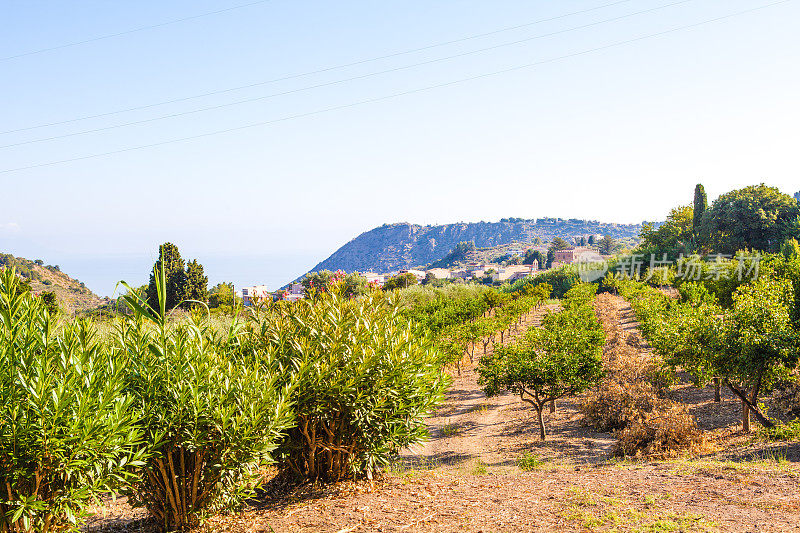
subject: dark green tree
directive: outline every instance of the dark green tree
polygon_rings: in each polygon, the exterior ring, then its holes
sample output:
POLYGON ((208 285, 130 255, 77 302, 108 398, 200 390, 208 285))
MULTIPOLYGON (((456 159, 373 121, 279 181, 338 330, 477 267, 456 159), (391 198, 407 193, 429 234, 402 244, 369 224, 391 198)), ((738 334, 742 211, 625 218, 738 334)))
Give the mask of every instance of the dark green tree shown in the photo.
POLYGON ((46 308, 51 314, 55 314, 59 311, 59 307, 57 298, 55 292, 51 291, 43 291, 40 295, 41 300, 46 308))
POLYGON ((307 294, 313 291, 329 291, 331 282, 338 279, 342 284, 339 290, 343 296, 348 297, 358 296, 367 293, 367 285, 366 278, 360 274, 353 272, 348 274, 341 271, 333 272, 329 270, 324 270, 317 272, 312 272, 306 275, 301 282, 307 294))
POLYGON ((654 229, 652 223, 645 223, 642 227, 640 234, 642 241, 639 251, 648 257, 652 254, 659 258, 666 253, 672 260, 681 253, 686 254, 690 252, 693 230, 694 212, 692 206, 681 206, 670 211, 666 221, 658 229, 654 229))
POLYGON ((522 264, 532 265, 536 261, 539 269, 544 269, 546 266, 547 259, 539 250, 527 250, 522 264))
POLYGON ((776 252, 788 236, 787 231, 797 220, 800 215, 800 204, 792 197, 781 192, 776 188, 761 184, 732 191, 721 196, 714 202, 703 217, 700 234, 701 245, 716 253, 733 254, 739 250, 746 249, 776 252))
POLYGON ((194 300, 204 302, 208 301, 208 279, 204 274, 203 266, 195 259, 187 263, 186 270, 186 286, 184 299, 194 300))
POLYGON ((800 202, 800 191, 799 191, 794 194, 794 198, 799 202, 800 202))
POLYGON ((595 236, 590 234, 587 240, 588 245, 590 245, 590 246, 595 244, 595 236))
POLYGON ((550 249, 555 251, 556 250, 565 250, 571 248, 569 244, 563 239, 559 237, 555 237, 551 243, 550 249))
POLYGON ((177 246, 168 242, 159 246, 159 257, 154 266, 154 270, 151 274, 147 290, 147 302, 154 309, 159 309, 158 293, 157 293, 155 273, 160 271, 162 263, 164 268, 166 283, 166 310, 170 310, 177 306, 184 298, 187 293, 187 278, 184 261, 181 256, 177 246))
POLYGON ((383 290, 389 290, 405 288, 417 284, 417 278, 411 273, 403 273, 389 279, 384 283, 383 290))
POLYGON ((610 235, 606 235, 598 242, 598 247, 600 254, 605 255, 610 255, 613 251, 615 245, 615 241, 613 239, 610 235))
POLYGON ((546 256, 545 264, 545 268, 548 269, 552 268, 553 264, 555 260, 555 253, 553 249, 549 249, 546 256))
POLYGON ((227 282, 222 282, 211 288, 208 292, 208 303, 210 308, 217 308, 223 305, 233 307, 235 303, 234 291, 234 287, 233 283, 227 282))
POLYGON ((693 210, 692 229, 695 239, 698 234, 701 226, 702 217, 708 206, 707 197, 703 184, 697 184, 695 188, 694 197, 693 210))

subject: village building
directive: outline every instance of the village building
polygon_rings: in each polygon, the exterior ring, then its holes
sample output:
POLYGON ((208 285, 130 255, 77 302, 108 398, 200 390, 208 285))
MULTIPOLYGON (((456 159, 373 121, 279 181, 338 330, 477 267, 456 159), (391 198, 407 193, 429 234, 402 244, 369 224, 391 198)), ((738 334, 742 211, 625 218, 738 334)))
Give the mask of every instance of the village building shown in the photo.
POLYGON ((412 273, 410 274, 414 275, 418 282, 420 282, 424 280, 426 275, 426 272, 424 271, 412 269, 404 269, 399 271, 399 274, 412 273))
POLYGON ((566 250, 556 250, 554 253, 554 267, 555 263, 566 264, 570 264, 574 262, 575 256, 575 249, 570 249, 566 250))
POLYGON ((447 279, 451 278, 451 271, 447 269, 441 268, 435 268, 427 270, 426 274, 431 274, 437 279, 447 279))
POLYGON ((270 292, 266 285, 259 285, 257 286, 241 288, 242 300, 244 306, 249 306, 258 301, 263 301, 267 299, 272 299, 270 292))
POLYGON ((372 284, 382 288, 385 283, 386 279, 388 279, 388 275, 371 272, 365 272, 361 274, 366 280, 368 284, 372 284))

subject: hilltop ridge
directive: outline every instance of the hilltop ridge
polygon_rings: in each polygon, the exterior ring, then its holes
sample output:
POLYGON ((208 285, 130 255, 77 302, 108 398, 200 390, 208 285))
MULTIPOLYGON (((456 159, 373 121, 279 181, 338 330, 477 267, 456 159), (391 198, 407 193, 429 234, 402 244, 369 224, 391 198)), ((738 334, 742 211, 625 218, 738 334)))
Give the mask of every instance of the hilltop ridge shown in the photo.
POLYGON ((510 218, 495 222, 458 223, 422 226, 405 222, 384 225, 365 232, 345 244, 323 261, 314 266, 311 271, 332 270, 385 272, 430 264, 441 259, 461 241, 472 241, 480 249, 518 243, 531 242, 537 239, 546 242, 558 237, 570 241, 576 236, 587 235, 609 235, 616 240, 637 238, 643 224, 619 224, 577 219, 544 218, 534 219, 510 218))

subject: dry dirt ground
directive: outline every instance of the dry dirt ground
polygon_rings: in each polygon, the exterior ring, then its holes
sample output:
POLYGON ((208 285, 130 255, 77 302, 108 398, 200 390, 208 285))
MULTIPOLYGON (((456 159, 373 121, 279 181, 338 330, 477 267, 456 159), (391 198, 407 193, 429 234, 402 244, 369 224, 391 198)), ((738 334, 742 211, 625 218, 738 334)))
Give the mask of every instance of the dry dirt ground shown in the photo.
MULTIPOLYGON (((549 440, 539 443, 535 412, 512 394, 487 399, 479 388, 474 367, 468 364, 461 376, 456 376, 444 404, 427 421, 431 437, 428 442, 403 452, 397 463, 374 483, 357 482, 325 487, 304 486, 286 493, 263 496, 239 513, 214 517, 199 529, 208 532, 333 532, 466 532, 595 531, 706 531, 769 532, 800 531, 800 442, 769 444, 739 431, 739 404, 723 391, 723 403, 713 402, 713 388, 697 389, 685 380, 673 390, 674 398, 689 405, 700 427, 711 434, 718 450, 708 456, 653 462, 624 461, 611 457, 615 436, 582 426, 576 398, 559 401, 556 412, 545 414, 549 440)), ((97 508, 99 516, 87 526, 90 532, 130 531, 147 532, 152 529, 140 512, 132 510, 122 502, 97 508)), ((618 297, 604 296, 617 309, 620 322, 636 348, 644 352, 650 349, 638 334, 638 326, 628 303, 618 297)), ((554 310, 552 305, 527 317, 523 329, 537 326, 543 313, 554 310)))

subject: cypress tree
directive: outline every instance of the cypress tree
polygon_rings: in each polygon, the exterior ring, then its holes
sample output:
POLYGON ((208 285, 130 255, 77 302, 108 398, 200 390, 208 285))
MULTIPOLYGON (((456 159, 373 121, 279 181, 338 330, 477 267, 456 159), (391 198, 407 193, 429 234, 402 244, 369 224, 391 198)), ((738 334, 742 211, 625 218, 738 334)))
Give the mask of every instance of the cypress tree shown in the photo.
POLYGON ((208 279, 204 274, 204 267, 195 259, 187 263, 186 270, 186 275, 187 281, 185 299, 198 300, 196 301, 207 302, 208 298, 208 279))
POLYGON ((702 184, 696 184, 694 195, 693 218, 693 233, 695 237, 698 235, 703 213, 705 212, 708 206, 706 193, 702 184))
POLYGON ((155 310, 159 308, 155 277, 154 272, 160 271, 162 262, 164 265, 166 284, 166 309, 169 310, 178 305, 184 298, 186 294, 187 282, 187 277, 184 268, 184 261, 181 257, 177 246, 168 242, 159 246, 159 258, 154 265, 154 269, 151 273, 148 287, 146 292, 148 304, 155 310))

